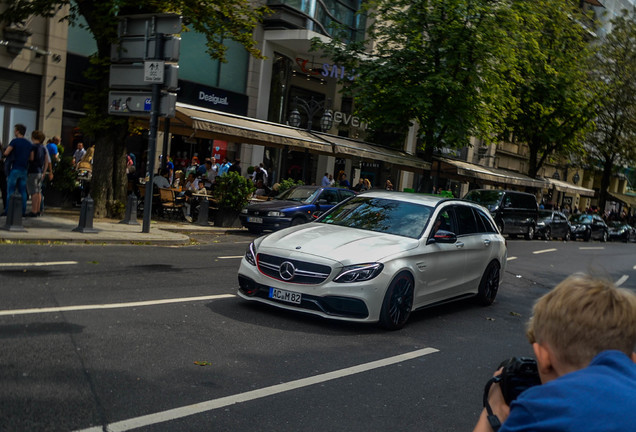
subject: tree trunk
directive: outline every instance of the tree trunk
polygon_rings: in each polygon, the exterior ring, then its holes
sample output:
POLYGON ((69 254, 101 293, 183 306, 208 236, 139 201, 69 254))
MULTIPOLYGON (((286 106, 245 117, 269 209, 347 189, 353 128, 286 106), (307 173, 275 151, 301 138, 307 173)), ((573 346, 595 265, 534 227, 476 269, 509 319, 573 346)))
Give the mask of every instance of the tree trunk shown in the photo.
POLYGON ((108 134, 100 135, 96 139, 91 190, 91 195, 94 201, 95 217, 107 217, 111 216, 108 211, 110 202, 119 201, 125 204, 126 202, 127 180, 125 170, 125 157, 126 153, 125 138, 127 131, 127 125, 123 124, 118 130, 112 131, 108 134))
POLYGON ((532 178, 536 178, 538 173, 539 168, 538 163, 538 154, 540 146, 539 139, 533 138, 529 146, 529 159, 528 172, 528 176, 532 178))

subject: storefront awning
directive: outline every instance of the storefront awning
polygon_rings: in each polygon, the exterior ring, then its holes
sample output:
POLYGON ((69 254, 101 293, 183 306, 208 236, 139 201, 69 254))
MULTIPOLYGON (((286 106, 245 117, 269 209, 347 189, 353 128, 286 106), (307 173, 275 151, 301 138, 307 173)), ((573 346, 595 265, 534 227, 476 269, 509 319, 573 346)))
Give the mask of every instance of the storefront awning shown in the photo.
POLYGON ((170 121, 170 132, 188 136, 192 135, 197 137, 232 141, 274 147, 281 147, 288 146, 297 150, 307 149, 315 153, 333 154, 332 144, 319 138, 310 132, 284 125, 221 112, 185 104, 177 103, 175 118, 170 121))
POLYGON ((564 181, 558 180, 551 178, 545 178, 545 181, 549 183, 551 187, 553 187, 558 191, 575 194, 578 194, 582 196, 587 196, 591 197, 595 195, 595 190, 587 188, 568 183, 564 181))
POLYGON ((636 195, 629 195, 617 193, 609 192, 609 195, 614 199, 619 201, 628 206, 632 208, 636 208, 636 195))
POLYGON ((175 118, 170 121, 170 132, 181 135, 212 139, 216 139, 274 147, 283 147, 287 146, 292 150, 308 150, 313 153, 346 156, 354 156, 369 160, 386 162, 399 166, 402 170, 417 171, 431 168, 430 164, 410 154, 396 150, 373 145, 373 144, 313 131, 308 131, 280 124, 221 112, 181 103, 177 103, 175 118))
POLYGON ((439 167, 439 172, 449 176, 454 175, 460 177, 476 178, 489 183, 500 185, 510 185, 543 188, 547 186, 545 181, 541 179, 535 179, 516 172, 490 167, 485 167, 467 162, 451 159, 441 157, 437 157, 433 169, 433 175, 439 167))
POLYGON ((316 133, 321 139, 331 142, 334 146, 334 153, 338 156, 351 156, 358 157, 364 160, 387 162, 398 166, 402 169, 415 172, 430 169, 431 164, 405 152, 373 145, 369 143, 321 133, 316 133))

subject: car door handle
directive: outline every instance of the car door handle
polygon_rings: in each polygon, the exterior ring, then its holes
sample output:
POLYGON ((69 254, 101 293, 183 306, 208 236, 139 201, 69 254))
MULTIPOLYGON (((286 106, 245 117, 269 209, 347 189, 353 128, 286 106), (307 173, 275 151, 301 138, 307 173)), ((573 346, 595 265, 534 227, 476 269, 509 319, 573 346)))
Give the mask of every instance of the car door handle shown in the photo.
POLYGON ((456 242, 455 244, 456 248, 462 248, 464 247, 464 243, 462 242, 456 242))
POLYGON ((491 242, 491 240, 489 239, 484 239, 484 241, 483 241, 485 246, 490 246, 491 242))

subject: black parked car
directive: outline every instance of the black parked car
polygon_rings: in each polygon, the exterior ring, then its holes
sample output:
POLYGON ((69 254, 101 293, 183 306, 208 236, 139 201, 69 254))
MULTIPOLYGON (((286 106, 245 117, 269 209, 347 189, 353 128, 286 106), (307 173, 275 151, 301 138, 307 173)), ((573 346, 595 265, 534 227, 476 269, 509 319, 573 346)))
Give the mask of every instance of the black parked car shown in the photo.
POLYGON ((501 234, 508 234, 512 239, 519 235, 524 235, 526 239, 531 240, 535 237, 538 215, 538 205, 535 196, 531 194, 522 192, 507 190, 483 189, 476 189, 468 192, 463 199, 478 203, 489 210, 494 219, 498 229, 501 234))
POLYGON ((572 238, 577 239, 583 239, 584 241, 588 241, 592 239, 596 240, 607 241, 609 237, 609 228, 601 217, 595 214, 579 214, 571 217, 570 222, 572 229, 572 238))
POLYGON ((305 186, 299 186, 285 191, 271 200, 259 203, 250 204, 241 211, 239 218, 243 226, 253 233, 259 233, 265 230, 274 231, 291 226, 297 225, 311 221, 313 213, 319 211, 324 212, 345 199, 355 195, 355 192, 345 189, 333 187, 305 186))
POLYGON ((625 242, 632 241, 636 241, 636 228, 633 227, 626 223, 618 221, 614 221, 609 223, 609 240, 619 240, 625 242))
POLYGON ((571 237, 571 228, 567 218, 563 213, 555 210, 545 210, 541 209, 539 212, 539 217, 537 223, 536 237, 537 236, 546 240, 550 240, 553 238, 560 238, 567 242, 571 237))

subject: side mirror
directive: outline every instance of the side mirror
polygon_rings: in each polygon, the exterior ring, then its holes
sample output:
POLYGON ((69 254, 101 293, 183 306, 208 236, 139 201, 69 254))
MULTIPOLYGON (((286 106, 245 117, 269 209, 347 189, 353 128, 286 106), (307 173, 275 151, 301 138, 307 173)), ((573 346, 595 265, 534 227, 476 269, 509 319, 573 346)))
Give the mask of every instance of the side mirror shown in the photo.
POLYGON ((436 243, 452 244, 457 241, 457 237, 455 233, 448 231, 442 230, 438 230, 434 235, 434 236, 428 239, 427 244, 436 243))

